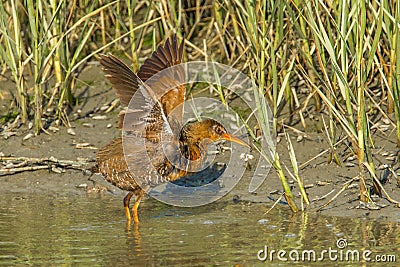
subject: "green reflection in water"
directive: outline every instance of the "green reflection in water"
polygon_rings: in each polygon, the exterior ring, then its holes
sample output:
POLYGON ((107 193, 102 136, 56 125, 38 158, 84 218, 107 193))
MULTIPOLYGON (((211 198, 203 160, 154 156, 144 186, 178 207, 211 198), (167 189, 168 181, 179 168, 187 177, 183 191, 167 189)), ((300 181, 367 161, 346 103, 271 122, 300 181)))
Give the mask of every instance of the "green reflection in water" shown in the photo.
MULTIPOLYGON (((329 247, 336 248, 336 240, 343 238, 347 239, 349 249, 370 250, 375 254, 395 254, 399 263, 400 230, 398 223, 320 216, 316 214, 291 214, 286 207, 274 209, 269 215, 262 215, 266 209, 265 204, 234 204, 223 199, 213 204, 196 208, 178 208, 165 205, 148 198, 141 206, 141 222, 139 228, 126 231, 121 196, 108 195, 91 197, 85 195, 62 197, 35 195, 19 196, 10 194, 0 196, 0 265, 6 266, 17 265, 96 266, 167 266, 176 265, 181 266, 228 265, 239 264, 243 266, 260 265, 270 265, 271 261, 262 262, 257 259, 257 252, 267 246, 269 250, 307 250, 314 249, 318 252, 329 247)), ((282 266, 286 264, 275 259, 272 263, 282 266)), ((303 262, 298 265, 311 265, 303 262)), ((333 262, 326 261, 330 266, 333 262)))

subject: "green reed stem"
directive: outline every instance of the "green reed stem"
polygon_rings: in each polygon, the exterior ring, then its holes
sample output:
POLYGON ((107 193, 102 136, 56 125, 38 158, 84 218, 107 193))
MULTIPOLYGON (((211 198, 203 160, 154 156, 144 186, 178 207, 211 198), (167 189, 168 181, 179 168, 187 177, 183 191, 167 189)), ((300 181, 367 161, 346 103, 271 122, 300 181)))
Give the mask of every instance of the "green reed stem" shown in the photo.
POLYGON ((39 31, 39 26, 40 18, 44 18, 39 16, 39 11, 42 7, 42 1, 40 0, 36 1, 35 3, 31 0, 27 0, 27 7, 29 23, 32 36, 33 59, 34 77, 34 125, 35 133, 38 135, 42 128, 42 86, 40 77, 39 73, 42 66, 42 57, 43 43, 39 44, 39 40, 41 37, 39 31))
POLYGON ((4 61, 10 69, 14 80, 16 84, 16 98, 19 108, 22 122, 25 123, 28 118, 28 109, 25 85, 25 82, 23 77, 24 65, 23 59, 24 49, 21 37, 20 16, 18 10, 19 0, 11 0, 11 13, 12 23, 10 26, 8 19, 9 15, 5 9, 6 5, 0 5, 0 31, 3 37, 2 51, 3 51, 2 56, 4 61), (5 49, 3 49, 4 45, 5 49))
POLYGON ((136 49, 135 37, 135 33, 133 29, 135 28, 135 25, 133 19, 134 13, 134 9, 136 5, 136 0, 127 0, 128 15, 130 36, 131 45, 130 50, 131 48, 132 62, 132 66, 135 72, 136 71, 137 71, 139 67, 138 66, 138 61, 136 49))
POLYGON ((397 1, 396 10, 395 21, 397 22, 394 27, 394 32, 395 32, 394 36, 395 44, 396 65, 395 70, 395 78, 394 76, 395 83, 393 87, 394 110, 395 112, 396 121, 397 129, 397 147, 400 148, 400 5, 397 1))

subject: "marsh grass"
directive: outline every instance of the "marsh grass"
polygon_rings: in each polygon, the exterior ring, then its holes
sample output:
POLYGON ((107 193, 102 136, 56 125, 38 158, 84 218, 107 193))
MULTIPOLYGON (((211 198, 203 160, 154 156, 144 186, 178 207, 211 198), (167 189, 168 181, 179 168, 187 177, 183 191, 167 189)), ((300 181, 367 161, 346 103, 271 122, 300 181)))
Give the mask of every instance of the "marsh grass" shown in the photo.
MULTIPOLYGON (((396 1, 323 1, 313 0, 303 1, 241 0, 167 1, 95 1, 11 0, 2 2, 0 9, 0 60, 6 67, 16 86, 11 90, 22 122, 34 120, 36 134, 43 130, 43 109, 54 109, 52 116, 60 123, 68 125, 68 111, 76 102, 74 91, 79 74, 88 60, 93 60, 96 53, 107 50, 121 51, 133 62, 133 69, 137 70, 143 51, 155 46, 173 32, 186 39, 185 57, 189 60, 218 61, 239 69, 251 76, 255 83, 254 92, 259 114, 263 121, 259 127, 266 134, 267 117, 265 111, 267 103, 271 108, 273 115, 273 134, 297 118, 301 128, 307 128, 307 117, 310 112, 329 114, 324 122, 330 152, 327 160, 340 164, 340 159, 336 152, 338 132, 346 135, 358 160, 360 183, 360 201, 371 202, 368 184, 373 184, 379 193, 381 186, 375 181, 376 173, 372 151, 374 147, 374 133, 371 129, 378 125, 380 117, 387 119, 396 132, 397 147, 400 148, 400 55, 400 4, 396 1), (283 113, 284 109, 289 110, 288 116, 283 113), (26 80, 33 80, 33 86, 26 80)), ((287 132, 286 137, 292 167, 284 171, 276 151, 269 153, 260 151, 273 165, 282 183, 286 197, 293 211, 298 210, 286 178, 287 174, 292 175, 297 182, 305 205, 309 202, 303 186, 294 150, 287 132)), ((219 96, 225 104, 225 93, 219 88, 219 96)))

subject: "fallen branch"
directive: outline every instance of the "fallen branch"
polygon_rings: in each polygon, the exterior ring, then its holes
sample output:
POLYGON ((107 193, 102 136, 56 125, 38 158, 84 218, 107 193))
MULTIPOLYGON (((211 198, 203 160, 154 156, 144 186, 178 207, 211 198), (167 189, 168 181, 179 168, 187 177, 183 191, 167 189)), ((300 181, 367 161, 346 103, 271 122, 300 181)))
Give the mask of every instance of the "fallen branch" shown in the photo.
POLYGON ((33 171, 37 170, 48 169, 54 172, 60 172, 58 168, 69 169, 74 169, 79 170, 86 171, 86 166, 89 162, 86 160, 80 160, 76 161, 70 160, 60 160, 53 157, 38 158, 18 157, 6 157, 2 156, 4 157, 0 157, 0 161, 3 165, 0 169, 0 176, 7 175, 28 171, 33 171))
POLYGON ((30 166, 26 167, 8 168, 0 169, 0 176, 5 175, 13 174, 26 171, 33 171, 43 169, 49 169, 49 166, 39 165, 41 166, 30 166))

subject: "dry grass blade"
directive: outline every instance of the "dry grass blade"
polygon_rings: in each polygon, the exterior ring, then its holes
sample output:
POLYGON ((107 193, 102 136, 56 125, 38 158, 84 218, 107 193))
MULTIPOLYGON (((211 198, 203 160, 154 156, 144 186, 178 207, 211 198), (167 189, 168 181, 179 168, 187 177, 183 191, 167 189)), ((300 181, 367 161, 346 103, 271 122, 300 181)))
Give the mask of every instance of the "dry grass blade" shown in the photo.
POLYGON ((320 211, 331 203, 344 191, 355 181, 359 180, 359 177, 357 176, 346 182, 341 189, 341 190, 336 193, 333 197, 320 207, 316 210, 317 212, 320 211))

